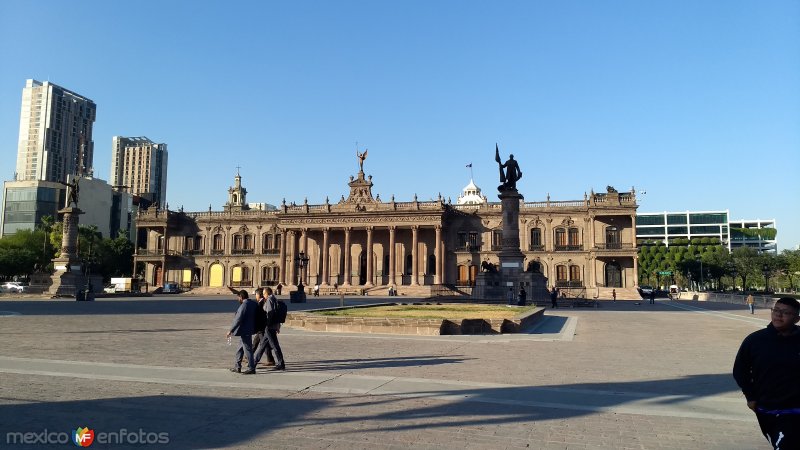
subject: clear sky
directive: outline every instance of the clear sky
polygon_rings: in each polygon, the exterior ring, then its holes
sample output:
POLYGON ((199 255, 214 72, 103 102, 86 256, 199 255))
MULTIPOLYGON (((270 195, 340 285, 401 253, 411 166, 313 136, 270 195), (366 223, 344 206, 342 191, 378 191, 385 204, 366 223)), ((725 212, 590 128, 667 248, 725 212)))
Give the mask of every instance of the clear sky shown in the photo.
POLYGON ((777 218, 779 248, 795 248, 800 240, 800 1, 639 1, 326 1, 250 2, 150 1, 4 1, 0 5, 0 177, 13 178, 17 148, 21 94, 26 79, 48 80, 94 100, 98 106, 94 132, 96 177, 109 179, 112 136, 144 136, 169 145, 168 203, 172 209, 221 210, 239 165, 250 202, 321 202, 347 195, 349 176, 357 173, 356 144, 369 150, 364 172, 373 175, 374 193, 401 201, 457 196, 471 177, 466 164, 473 163, 475 182, 495 201, 498 175, 493 146, 499 142, 502 158, 515 153, 524 174, 517 186, 528 201, 582 199, 584 193, 611 185, 622 191, 637 188, 641 212, 730 209, 731 219, 777 218))

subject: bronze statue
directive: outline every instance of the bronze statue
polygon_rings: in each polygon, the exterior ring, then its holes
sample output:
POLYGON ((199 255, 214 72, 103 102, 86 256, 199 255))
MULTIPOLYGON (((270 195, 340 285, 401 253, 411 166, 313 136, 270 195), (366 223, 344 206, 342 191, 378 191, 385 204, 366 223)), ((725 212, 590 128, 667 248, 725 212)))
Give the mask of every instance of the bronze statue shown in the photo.
POLYGON ((69 197, 68 206, 73 203, 77 206, 78 202, 79 189, 78 178, 76 175, 68 185, 69 189, 69 197))
POLYGON ((514 159, 514 155, 510 154, 509 158, 504 165, 502 162, 499 153, 499 149, 496 143, 496 154, 495 159, 499 165, 500 177, 500 182, 502 183, 498 188, 499 191, 513 190, 516 191, 516 182, 522 177, 522 173, 517 162, 514 159), (502 169, 506 169, 505 173, 502 169))
POLYGON ((364 161, 367 157, 368 148, 363 153, 359 153, 357 149, 357 156, 359 160, 360 170, 362 173, 363 171, 363 165, 364 161))

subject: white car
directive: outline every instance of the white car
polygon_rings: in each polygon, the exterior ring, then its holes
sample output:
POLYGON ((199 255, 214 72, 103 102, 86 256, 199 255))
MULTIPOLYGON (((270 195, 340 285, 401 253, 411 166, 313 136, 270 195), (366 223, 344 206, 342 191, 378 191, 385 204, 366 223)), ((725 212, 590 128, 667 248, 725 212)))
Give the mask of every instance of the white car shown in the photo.
POLYGON ((7 282, 2 285, 2 291, 9 293, 23 293, 26 289, 26 285, 20 282, 7 282))

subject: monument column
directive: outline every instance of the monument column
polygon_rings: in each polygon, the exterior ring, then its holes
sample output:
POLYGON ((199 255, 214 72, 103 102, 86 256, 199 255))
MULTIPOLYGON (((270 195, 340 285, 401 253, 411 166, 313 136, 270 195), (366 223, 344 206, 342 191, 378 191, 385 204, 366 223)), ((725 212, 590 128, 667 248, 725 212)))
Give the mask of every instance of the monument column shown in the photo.
POLYGON ((288 265, 286 285, 294 285, 296 281, 295 265, 296 253, 296 232, 292 230, 288 232, 287 244, 288 248, 288 255, 287 261, 288 265))
POLYGON ((322 278, 321 286, 328 286, 329 276, 329 236, 329 228, 323 228, 323 238, 322 261, 322 278))
POLYGON ((344 253, 344 273, 343 286, 350 286, 351 277, 350 242, 350 237, 351 227, 345 227, 344 230, 345 234, 344 253))
POLYGON ((281 239, 280 243, 279 274, 279 282, 282 282, 283 285, 287 284, 286 275, 287 275, 286 270, 286 234, 287 234, 286 230, 282 230, 280 239, 281 239))
POLYGON ((396 230, 396 226, 389 226, 389 268, 388 266, 389 273, 389 286, 395 285, 396 281, 396 260, 395 250, 396 230))
POLYGON ((442 227, 439 225, 435 225, 435 265, 434 284, 442 284, 441 263, 441 244, 442 227))
POLYGON ((418 280, 417 259, 418 249, 418 225, 412 225, 412 246, 411 253, 412 257, 411 272, 411 285, 415 286, 419 285, 418 280))
POLYGON ((367 234, 366 259, 366 280, 365 287, 372 287, 373 285, 373 243, 373 228, 374 227, 370 226, 366 228, 367 234))

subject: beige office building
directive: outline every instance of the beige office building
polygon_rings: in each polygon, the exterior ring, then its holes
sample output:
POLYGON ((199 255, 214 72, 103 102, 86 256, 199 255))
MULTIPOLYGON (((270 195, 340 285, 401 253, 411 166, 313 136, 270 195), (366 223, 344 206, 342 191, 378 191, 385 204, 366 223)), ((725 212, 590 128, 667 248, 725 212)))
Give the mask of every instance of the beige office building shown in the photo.
POLYGON ((92 100, 52 83, 28 79, 23 90, 15 181, 38 180, 65 183, 68 175, 92 175, 93 154, 94 144, 92 138, 93 124, 96 117, 96 105, 92 100))
MULTIPOLYGON (((305 286, 319 284, 322 293, 333 291, 333 286, 350 291, 383 294, 393 285, 401 294, 426 295, 455 290, 467 290, 473 285, 482 262, 498 263, 502 232, 501 204, 487 201, 472 181, 463 191, 461 205, 440 198, 432 201, 381 199, 372 195, 372 177, 361 172, 349 178, 349 195, 331 204, 283 203, 277 211, 249 209, 240 176, 236 176, 223 211, 184 212, 150 208, 137 216, 138 241, 135 259, 136 272, 156 287, 171 282, 202 290, 208 288, 274 286, 280 283, 291 288, 302 279, 305 286)), ((639 298, 635 290, 638 272, 635 234, 636 192, 619 192, 609 187, 605 193, 592 193, 579 200, 524 202, 520 205, 520 240, 527 270, 543 272, 550 284, 566 289, 574 296, 610 298, 610 289, 616 289, 620 297, 639 298)), ((340 197, 336 189, 332 198, 340 197)))
POLYGON ((146 199, 147 201, 161 205, 166 205, 167 167, 168 162, 167 143, 156 143, 145 137, 130 137, 114 136, 110 178, 111 185, 120 190, 146 199))

